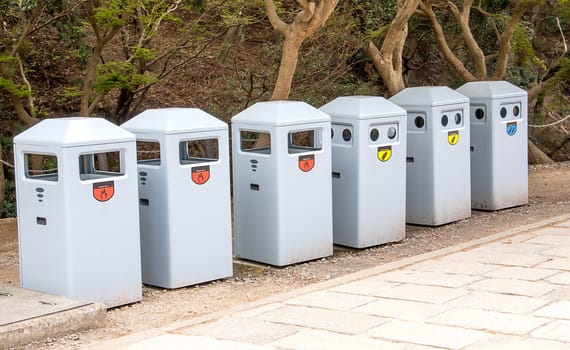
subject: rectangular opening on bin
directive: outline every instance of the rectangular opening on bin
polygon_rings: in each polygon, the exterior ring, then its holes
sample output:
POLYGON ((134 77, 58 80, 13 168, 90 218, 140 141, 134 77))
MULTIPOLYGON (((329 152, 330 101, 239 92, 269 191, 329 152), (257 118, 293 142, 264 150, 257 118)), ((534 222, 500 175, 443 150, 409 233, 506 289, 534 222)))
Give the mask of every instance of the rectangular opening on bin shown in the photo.
POLYGON ((56 155, 44 154, 38 154, 24 153, 25 165, 25 174, 26 178, 48 181, 58 181, 58 164, 56 155))
POLYGON ((249 131, 242 130, 240 133, 240 145, 241 151, 246 152, 264 154, 271 154, 271 138, 268 132, 253 131, 249 131))
POLYGON ((179 145, 180 149, 180 164, 182 165, 202 163, 213 162, 219 160, 219 147, 217 138, 213 138, 209 139, 202 139, 181 141, 179 145))
POLYGON ((306 152, 314 151, 318 151, 322 149, 321 134, 322 134, 321 129, 310 129, 312 130, 293 131, 289 132, 288 139, 288 150, 289 154, 301 153, 306 152))
POLYGON ((161 162, 160 143, 156 141, 137 141, 137 160, 138 164, 141 164, 155 166, 160 166, 161 162))
POLYGON ((118 151, 113 151, 107 152, 92 153, 80 155, 79 159, 80 179, 83 180, 102 179, 104 178, 120 176, 124 175, 122 156, 122 152, 118 151))

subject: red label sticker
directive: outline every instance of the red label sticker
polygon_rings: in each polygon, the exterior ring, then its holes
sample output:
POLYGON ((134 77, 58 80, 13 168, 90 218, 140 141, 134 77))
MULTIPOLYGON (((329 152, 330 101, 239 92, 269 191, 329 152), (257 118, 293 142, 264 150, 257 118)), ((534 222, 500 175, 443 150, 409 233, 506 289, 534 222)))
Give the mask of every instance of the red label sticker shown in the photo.
POLYGON ((94 183, 93 186, 93 196, 96 200, 101 202, 105 202, 109 200, 113 197, 114 193, 114 182, 112 181, 105 181, 107 182, 94 183))
POLYGON ((193 182, 199 185, 201 185, 205 183, 209 180, 210 176, 210 167, 208 166, 202 166, 200 167, 196 167, 192 168, 192 172, 191 175, 193 182))
POLYGON ((304 172, 308 172, 312 170, 315 164, 315 160, 314 155, 306 155, 302 156, 299 156, 298 165, 300 170, 304 172))

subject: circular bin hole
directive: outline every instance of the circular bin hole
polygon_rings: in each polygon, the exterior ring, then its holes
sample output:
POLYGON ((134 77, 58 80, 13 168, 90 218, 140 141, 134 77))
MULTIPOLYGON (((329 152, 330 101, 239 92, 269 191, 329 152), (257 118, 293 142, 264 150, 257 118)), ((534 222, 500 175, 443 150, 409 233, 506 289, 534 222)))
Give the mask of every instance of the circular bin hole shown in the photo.
POLYGON ((387 132, 387 134, 388 138, 392 140, 393 139, 396 137, 397 132, 396 128, 392 127, 390 127, 387 132))
POLYGON ((441 122, 442 126, 446 127, 448 124, 448 116, 444 114, 441 118, 441 122))
POLYGON ((347 142, 351 140, 352 136, 352 134, 350 130, 348 129, 344 129, 342 133, 343 140, 347 142))
POLYGON ((485 114, 484 110, 481 108, 479 108, 475 110, 475 115, 476 119, 480 120, 484 118, 485 114))
POLYGON ((370 131, 370 139, 373 141, 377 141, 379 137, 379 131, 375 128, 370 131))
POLYGON ((423 127, 425 124, 424 118, 420 116, 417 116, 414 122, 416 127, 419 128, 423 128, 423 127))

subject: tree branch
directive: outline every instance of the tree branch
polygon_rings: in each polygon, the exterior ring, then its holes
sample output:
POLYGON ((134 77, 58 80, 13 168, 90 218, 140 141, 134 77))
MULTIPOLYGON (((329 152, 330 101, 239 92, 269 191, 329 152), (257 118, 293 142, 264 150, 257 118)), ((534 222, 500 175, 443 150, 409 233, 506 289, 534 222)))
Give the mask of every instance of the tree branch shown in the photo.
POLYGON ((503 32, 499 39, 499 47, 496 68, 493 78, 498 80, 503 79, 507 69, 509 53, 511 49, 511 45, 510 42, 517 26, 518 26, 521 19, 524 14, 533 2, 529 1, 518 1, 515 6, 503 32))
POLYGON ((280 19, 276 11, 274 1, 272 0, 264 0, 265 5, 268 18, 270 22, 274 29, 280 33, 285 36, 287 32, 287 28, 288 28, 287 24, 280 19))

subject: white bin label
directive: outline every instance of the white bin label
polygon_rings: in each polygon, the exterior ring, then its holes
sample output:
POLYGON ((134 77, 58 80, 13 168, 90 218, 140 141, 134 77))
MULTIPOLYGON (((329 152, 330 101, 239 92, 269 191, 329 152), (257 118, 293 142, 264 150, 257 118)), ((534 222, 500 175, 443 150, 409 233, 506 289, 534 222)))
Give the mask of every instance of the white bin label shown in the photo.
POLYGON ((380 160, 382 162, 386 162, 391 159, 392 153, 392 147, 390 146, 386 146, 384 147, 378 147, 377 156, 379 161, 380 160))
POLYGON ((307 172, 311 171, 314 167, 315 163, 315 159, 314 155, 302 155, 304 156, 299 156, 298 163, 299 169, 303 171, 303 172, 307 172))
POLYGON ((94 183, 93 186, 93 196, 96 200, 101 202, 105 202, 109 200, 113 197, 114 193, 114 181, 105 181, 107 182, 94 183))
POLYGON ((450 131, 448 134, 448 141, 450 145, 456 145, 459 139, 459 131, 450 131))
POLYGON ((199 185, 201 185, 205 183, 209 180, 210 176, 210 167, 208 166, 199 166, 201 167, 196 167, 192 168, 192 172, 191 175, 193 182, 199 185))

